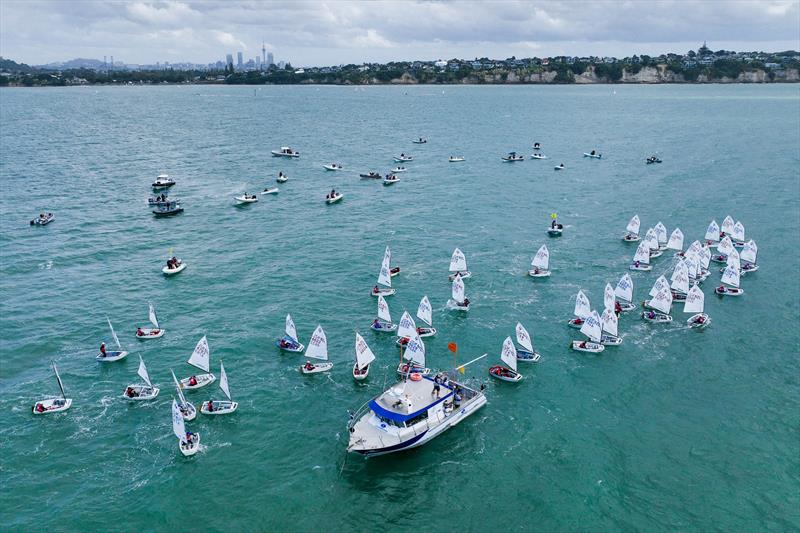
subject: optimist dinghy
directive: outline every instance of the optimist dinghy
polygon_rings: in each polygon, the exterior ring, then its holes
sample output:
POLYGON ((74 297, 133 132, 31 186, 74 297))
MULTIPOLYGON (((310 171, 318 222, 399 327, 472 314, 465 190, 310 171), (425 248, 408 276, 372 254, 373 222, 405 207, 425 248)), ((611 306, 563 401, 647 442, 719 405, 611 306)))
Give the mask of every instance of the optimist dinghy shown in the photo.
POLYGON ((541 356, 534 348, 532 342, 533 342, 532 338, 528 332, 520 322, 518 322, 515 329, 517 343, 522 347, 520 348, 516 348, 516 359, 520 362, 538 362, 541 356))
POLYGON ((199 451, 200 443, 200 435, 186 430, 184 421, 184 417, 178 404, 173 398, 172 407, 172 413, 173 431, 178 440, 178 447, 183 456, 188 457, 193 456, 199 451))
POLYGON ((236 411, 238 407, 238 403, 232 400, 231 398, 227 376, 223 365, 221 361, 220 366, 220 379, 219 386, 227 398, 227 400, 210 400, 203 402, 200 412, 205 415, 223 415, 232 413, 236 411))
POLYGON ((549 269, 549 251, 545 245, 542 245, 537 252, 537 254, 533 257, 531 265, 532 268, 528 271, 529 276, 536 278, 550 277, 551 273, 549 269))
POLYGON ((370 326, 373 331, 380 332, 386 332, 391 333, 397 331, 398 325, 392 323, 388 305, 382 295, 378 295, 378 307, 377 318, 375 318, 370 326))
POLYGON ((183 394, 182 387, 171 368, 170 370, 178 397, 178 406, 184 420, 189 421, 196 419, 197 412, 195 406, 186 400, 183 394))
POLYGON ((391 275, 390 273, 391 269, 390 265, 391 257, 391 253, 388 245, 386 248, 378 278, 377 283, 373 288, 371 292, 372 296, 382 296, 384 297, 394 295, 397 291, 391 287, 391 275))
POLYGON ((392 185, 400 181, 399 177, 393 174, 391 174, 386 176, 383 180, 383 185, 386 186, 392 185))
POLYGON ((428 298, 425 294, 420 301, 416 315, 427 326, 421 326, 416 328, 417 333, 423 338, 435 336, 437 331, 432 325, 432 307, 428 298))
POLYGON ((395 156, 394 159, 395 162, 400 163, 413 161, 413 157, 409 155, 402 154, 399 156, 395 156))
POLYGON ((353 378, 358 381, 366 379, 368 375, 371 362, 375 360, 375 356, 363 338, 359 333, 356 333, 355 344, 355 360, 352 372, 353 378))
POLYGON ((470 300, 465 297, 465 287, 460 275, 457 274, 452 284, 452 296, 447 304, 449 309, 460 311, 469 311, 470 307, 470 300))
POLYGON ((154 387, 152 384, 144 362, 140 354, 140 362, 137 373, 144 381, 146 385, 136 384, 131 384, 127 386, 122 395, 124 399, 135 401, 143 401, 155 399, 158 395, 160 391, 159 387, 154 387))
POLYGON ((399 166, 391 170, 391 173, 395 174, 399 173, 406 172, 408 169, 403 166, 399 166))
POLYGON ((174 216, 184 211, 178 200, 172 200, 156 205, 152 212, 155 216, 160 217, 174 216))
POLYGON ((621 312, 627 312, 636 308, 636 305, 632 303, 633 297, 633 283, 629 274, 625 273, 619 281, 614 291, 621 312))
POLYGON ((249 195, 245 193, 242 195, 233 197, 237 201, 237 205, 241 205, 245 204, 254 203, 258 201, 258 197, 255 195, 249 195))
POLYGON ((648 310, 643 311, 641 316, 646 322, 655 323, 669 323, 673 321, 673 317, 669 314, 671 309, 673 298, 665 278, 661 285, 657 279, 656 285, 660 287, 651 300, 646 302, 648 310))
POLYGON ((700 330, 705 329, 711 323, 711 319, 708 314, 704 313, 704 294, 699 286, 692 286, 689 290, 684 303, 684 313, 695 313, 686 321, 689 328, 700 330))
POLYGON ((640 241, 639 231, 640 229, 640 220, 637 213, 630 220, 626 228, 626 232, 621 239, 626 242, 635 242, 640 241))
POLYGON ((653 267, 649 264, 650 260, 650 250, 647 241, 642 241, 638 246, 634 256, 633 261, 628 268, 633 271, 651 271, 653 267))
POLYGON ((72 403, 72 399, 66 398, 63 384, 54 361, 51 364, 61 393, 61 397, 41 400, 36 402, 32 409, 33 415, 38 415, 47 414, 65 411, 71 407, 72 403))
POLYGON ((167 174, 163 173, 158 175, 154 182, 152 184, 152 188, 155 190, 159 190, 168 188, 174 186, 176 182, 172 179, 167 175, 167 174))
POLYGON ((587 316, 591 315, 590 303, 588 298, 580 289, 576 297, 575 305, 573 315, 574 313, 575 318, 569 320, 568 326, 577 329, 581 329, 587 316))
POLYGON ((151 302, 149 305, 149 318, 150 322, 153 326, 153 328, 137 328, 136 334, 136 338, 140 340, 145 340, 159 338, 165 334, 165 330, 159 326, 155 310, 151 302))
POLYGON ((285 322, 285 336, 277 340, 276 341, 276 345, 280 350, 292 353, 302 353, 305 348, 303 344, 299 342, 295 324, 290 314, 287 314, 285 322))
POLYGON ((463 280, 471 277, 471 273, 467 268, 467 264, 465 256, 459 248, 456 248, 452 255, 449 270, 451 273, 448 278, 452 282, 456 276, 460 276, 463 280))
POLYGON ((306 357, 320 360, 325 362, 317 363, 312 363, 308 360, 300 368, 301 373, 306 374, 313 374, 328 371, 332 368, 333 363, 328 362, 327 338, 324 331, 319 324, 313 333, 306 351, 306 357))
POLYGON ((583 157, 601 159, 602 157, 602 155, 598 153, 594 150, 593 149, 591 153, 583 153, 583 157))
POLYGON ((729 264, 724 270, 721 280, 721 285, 715 289, 715 293, 721 296, 723 295, 730 296, 741 296, 744 291, 739 287, 740 281, 740 269, 734 264, 729 264))
POLYGON ((493 366, 489 368, 489 375, 499 380, 516 383, 521 381, 523 377, 517 370, 517 352, 513 342, 510 337, 506 337, 503 344, 500 359, 508 366, 499 365, 493 366))
POLYGON ((264 195, 277 194, 279 191, 278 187, 272 187, 270 188, 266 188, 259 194, 264 195))
POLYGON ((101 344, 101 352, 96 356, 96 360, 100 362, 115 362, 123 359, 128 355, 127 351, 122 350, 120 342, 114 330, 109 318, 107 316, 107 320, 111 333, 112 337, 117 347, 117 351, 105 351, 105 343, 101 344))
POLYGON ((331 164, 322 165, 327 171, 338 171, 343 170, 342 166, 335 163, 331 163, 331 164))
POLYGON ((185 378, 180 381, 182 388, 190 390, 195 390, 206 386, 216 381, 216 377, 209 372, 210 362, 210 351, 206 336, 204 336, 199 340, 187 363, 205 372, 204 374, 195 375, 185 378))
POLYGON ((565 169, 566 168, 562 162, 561 164, 554 167, 555 172, 556 171, 560 171, 565 169))
POLYGON ((572 340, 570 346, 572 350, 577 351, 591 353, 600 353, 604 351, 605 347, 601 342, 602 332, 600 317, 597 312, 593 310, 584 320, 580 330, 589 340, 572 340))

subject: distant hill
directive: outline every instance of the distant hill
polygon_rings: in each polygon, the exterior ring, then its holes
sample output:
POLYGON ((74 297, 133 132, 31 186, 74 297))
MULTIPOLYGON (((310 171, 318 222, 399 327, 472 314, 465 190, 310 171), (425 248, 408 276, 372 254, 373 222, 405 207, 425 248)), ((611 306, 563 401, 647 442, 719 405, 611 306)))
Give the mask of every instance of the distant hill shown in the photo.
POLYGON ((34 72, 36 69, 26 64, 22 63, 18 63, 12 60, 0 57, 0 71, 19 73, 27 73, 34 72))
POLYGON ((95 59, 81 58, 77 58, 68 61, 51 63, 39 67, 44 69, 55 70, 84 69, 99 70, 103 68, 105 62, 95 59))

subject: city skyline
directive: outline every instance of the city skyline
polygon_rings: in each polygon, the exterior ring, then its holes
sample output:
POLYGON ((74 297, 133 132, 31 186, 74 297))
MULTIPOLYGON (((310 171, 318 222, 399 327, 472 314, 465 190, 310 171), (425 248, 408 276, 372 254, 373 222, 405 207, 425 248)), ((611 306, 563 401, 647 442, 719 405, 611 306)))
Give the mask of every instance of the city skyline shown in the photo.
POLYGON ((30 64, 47 64, 77 58, 114 57, 127 64, 187 63, 206 64, 223 61, 231 53, 238 68, 240 52, 243 62, 264 63, 265 50, 297 67, 355 63, 483 57, 537 57, 590 55, 624 57, 636 54, 656 55, 698 48, 698 41, 707 40, 713 49, 777 51, 800 48, 797 26, 800 9, 798 0, 747 1, 563 2, 559 1, 478 3, 472 2, 266 2, 168 1, 88 2, 81 0, 70 2, 6 0, 0 4, 0 55, 30 64))

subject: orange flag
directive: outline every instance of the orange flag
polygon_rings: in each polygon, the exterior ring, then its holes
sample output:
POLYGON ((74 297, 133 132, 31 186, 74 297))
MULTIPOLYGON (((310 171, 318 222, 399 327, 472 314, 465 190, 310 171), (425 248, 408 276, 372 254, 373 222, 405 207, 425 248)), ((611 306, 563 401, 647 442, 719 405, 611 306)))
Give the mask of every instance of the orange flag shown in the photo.
POLYGON ((448 350, 454 353, 458 352, 457 351, 457 344, 452 342, 448 343, 448 350))

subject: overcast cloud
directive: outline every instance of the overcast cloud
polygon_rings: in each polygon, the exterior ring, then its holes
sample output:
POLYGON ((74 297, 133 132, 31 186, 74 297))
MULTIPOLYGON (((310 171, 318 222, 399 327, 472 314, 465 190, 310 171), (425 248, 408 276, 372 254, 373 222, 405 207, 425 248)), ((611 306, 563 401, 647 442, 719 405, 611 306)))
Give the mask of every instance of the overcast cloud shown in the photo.
POLYGON ((106 54, 126 63, 189 62, 206 63, 223 59, 226 53, 244 52, 245 59, 260 55, 262 39, 277 60, 284 59, 297 66, 417 59, 570 55, 615 55, 650 54, 695 49, 706 39, 712 49, 775 51, 800 48, 800 0, 634 1, 548 1, 520 2, 404 1, 393 2, 325 1, 170 1, 0 0, 0 56, 31 64, 40 64, 77 58, 101 58, 106 54))

